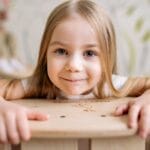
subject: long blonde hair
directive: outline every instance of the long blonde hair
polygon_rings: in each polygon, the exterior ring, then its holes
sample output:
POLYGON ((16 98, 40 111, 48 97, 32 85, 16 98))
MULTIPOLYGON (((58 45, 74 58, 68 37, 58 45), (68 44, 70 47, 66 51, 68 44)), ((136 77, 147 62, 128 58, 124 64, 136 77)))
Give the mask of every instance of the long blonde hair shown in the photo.
POLYGON ((112 22, 108 15, 102 7, 97 5, 97 4, 90 0, 68 0, 70 1, 66 1, 55 8, 50 15, 47 21, 41 44, 39 53, 38 62, 33 75, 32 76, 30 82, 30 87, 26 95, 26 97, 36 97, 40 98, 41 97, 45 98, 49 94, 50 99, 51 98, 56 98, 58 89, 53 85, 48 76, 47 71, 47 60, 46 58, 48 46, 50 42, 53 32, 57 25, 68 17, 73 13, 77 13, 78 14, 89 22, 89 23, 93 28, 97 34, 99 41, 100 48, 101 52, 100 53, 102 68, 102 80, 99 82, 96 95, 98 98, 102 98, 106 97, 103 90, 104 88, 104 84, 107 83, 112 92, 113 95, 117 97, 126 96, 128 92, 129 94, 129 89, 128 87, 132 84, 128 84, 123 88, 119 91, 114 88, 112 81, 112 74, 116 73, 116 59, 117 61, 116 55, 117 57, 116 50, 116 41, 114 29, 112 22))

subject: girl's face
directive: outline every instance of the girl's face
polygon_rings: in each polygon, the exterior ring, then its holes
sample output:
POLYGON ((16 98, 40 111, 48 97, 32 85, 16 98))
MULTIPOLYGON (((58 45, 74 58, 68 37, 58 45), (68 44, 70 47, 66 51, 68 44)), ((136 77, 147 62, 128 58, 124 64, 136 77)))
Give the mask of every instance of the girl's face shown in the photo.
POLYGON ((76 14, 75 14, 58 24, 53 33, 52 38, 50 42, 47 54, 47 67, 48 75, 53 84, 59 89, 63 92, 68 95, 79 95, 84 93, 94 88, 100 80, 101 76, 100 50, 99 47, 97 36, 95 32, 88 22, 78 15, 76 14))

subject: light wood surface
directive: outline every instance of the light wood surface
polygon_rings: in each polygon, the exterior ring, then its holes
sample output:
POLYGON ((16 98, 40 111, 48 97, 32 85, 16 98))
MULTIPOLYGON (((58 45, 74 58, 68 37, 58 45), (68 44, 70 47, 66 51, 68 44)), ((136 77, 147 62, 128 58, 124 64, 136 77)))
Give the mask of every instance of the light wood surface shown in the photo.
MULTIPOLYGON (((71 101, 63 100, 57 101, 36 99, 18 100, 13 102, 15 103, 29 107, 32 109, 49 114, 49 120, 45 121, 29 121, 32 138, 30 141, 21 143, 19 150, 39 150, 43 149, 48 150, 145 150, 145 140, 143 140, 136 135, 137 129, 135 128, 132 129, 128 127, 127 121, 128 119, 127 115, 119 117, 114 116, 113 113, 117 106, 123 103, 127 103, 132 98, 124 98, 126 99, 106 100, 105 101, 99 100, 97 101, 93 100, 89 100, 71 101)), ((4 148, 4 146, 2 150, 11 150, 8 148, 4 148)))
POLYGON ((60 137, 67 138, 87 138, 92 137, 90 138, 111 137, 125 136, 134 135, 138 129, 134 128, 135 129, 128 128, 127 121, 127 116, 115 117, 113 113, 117 105, 127 102, 130 99, 126 99, 122 100, 123 99, 119 100, 103 102, 86 101, 72 102, 63 101, 42 100, 24 100, 14 101, 22 105, 24 105, 33 109, 43 112, 48 113, 50 117, 48 121, 30 121, 30 125, 32 134, 32 137, 37 138, 62 138, 60 137))
POLYGON ((96 139, 92 139, 91 145, 91 149, 94 150, 145 150, 145 141, 143 140, 141 140, 141 138, 137 136, 128 136, 130 137, 111 138, 96 139))
POLYGON ((55 140, 57 139, 52 140, 46 139, 32 139, 30 142, 22 143, 21 148, 21 150, 43 150, 41 149, 48 150, 78 150, 78 145, 77 140, 71 139, 59 139, 55 140))
POLYGON ((8 144, 4 145, 0 144, 0 150, 11 150, 11 146, 8 144))

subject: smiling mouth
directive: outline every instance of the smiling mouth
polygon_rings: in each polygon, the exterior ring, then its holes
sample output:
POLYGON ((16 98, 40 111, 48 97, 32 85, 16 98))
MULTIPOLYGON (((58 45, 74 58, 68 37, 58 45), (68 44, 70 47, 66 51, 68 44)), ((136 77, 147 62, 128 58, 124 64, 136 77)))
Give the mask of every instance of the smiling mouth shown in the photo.
POLYGON ((87 79, 70 79, 62 78, 63 80, 74 83, 77 82, 83 81, 87 79))

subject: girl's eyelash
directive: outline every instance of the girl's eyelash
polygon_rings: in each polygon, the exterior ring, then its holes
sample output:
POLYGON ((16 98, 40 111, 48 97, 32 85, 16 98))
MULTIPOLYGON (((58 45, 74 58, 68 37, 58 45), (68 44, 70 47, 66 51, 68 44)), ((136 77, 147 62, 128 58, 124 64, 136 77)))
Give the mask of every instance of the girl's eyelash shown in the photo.
POLYGON ((93 50, 88 50, 84 52, 84 56, 90 57, 97 56, 97 52, 93 50))
POLYGON ((62 48, 59 48, 57 49, 53 52, 59 55, 65 55, 63 54, 67 55, 68 54, 66 50, 62 48))
MULTIPOLYGON (((86 57, 93 57, 98 55, 96 51, 92 50, 87 50, 83 52, 83 56, 86 57)), ((58 55, 68 55, 68 51, 63 48, 58 48, 54 50, 54 53, 58 55)))

